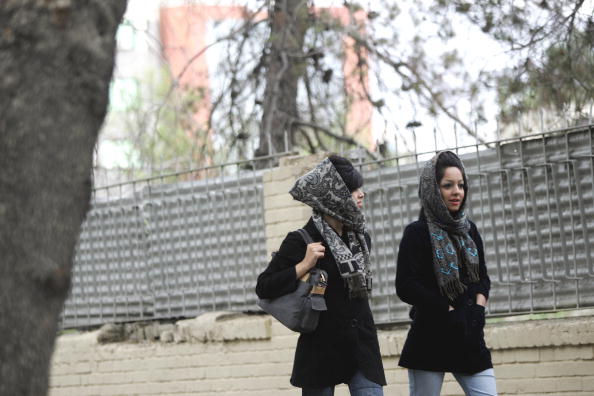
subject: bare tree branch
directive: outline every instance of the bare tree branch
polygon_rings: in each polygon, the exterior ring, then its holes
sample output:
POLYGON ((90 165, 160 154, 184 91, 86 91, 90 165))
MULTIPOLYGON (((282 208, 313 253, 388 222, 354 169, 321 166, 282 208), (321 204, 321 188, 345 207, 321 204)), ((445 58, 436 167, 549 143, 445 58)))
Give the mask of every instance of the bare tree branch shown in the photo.
POLYGON ((317 152, 316 148, 311 139, 305 130, 301 128, 296 129, 300 132, 305 139, 308 146, 310 150, 310 153, 314 154, 317 152))
POLYGON ((200 57, 205 54, 208 49, 220 43, 233 39, 237 34, 241 33, 246 34, 259 24, 265 22, 265 19, 255 22, 253 20, 258 14, 258 12, 262 10, 263 5, 257 12, 253 13, 251 18, 247 19, 241 26, 228 34, 218 39, 207 45, 191 57, 175 78, 170 87, 162 103, 156 110, 156 115, 153 130, 158 125, 162 109, 174 90, 178 87, 181 79, 193 63, 200 57))
POLYGON ((352 138, 350 137, 339 135, 333 132, 327 128, 319 125, 304 121, 295 119, 290 121, 296 125, 307 127, 318 130, 338 141, 344 142, 352 146, 359 148, 363 148, 370 157, 376 160, 381 159, 376 154, 370 151, 366 148, 362 146, 352 138))
POLYGON ((450 118, 456 122, 471 136, 481 143, 487 142, 482 138, 469 126, 465 123, 453 112, 448 108, 413 66, 406 62, 394 60, 387 55, 378 50, 366 40, 361 35, 357 30, 347 29, 347 33, 360 45, 376 56, 385 63, 392 67, 393 70, 404 79, 412 83, 420 85, 425 90, 419 91, 422 97, 434 103, 450 118), (402 68, 406 68, 414 77, 412 78, 402 71, 402 68))

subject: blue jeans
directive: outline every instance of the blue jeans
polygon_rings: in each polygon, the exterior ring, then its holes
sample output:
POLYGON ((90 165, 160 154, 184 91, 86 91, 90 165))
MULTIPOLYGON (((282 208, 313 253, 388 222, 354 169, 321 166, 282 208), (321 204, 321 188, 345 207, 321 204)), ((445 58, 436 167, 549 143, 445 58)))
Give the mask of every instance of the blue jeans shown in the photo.
MULTIPOLYGON (((351 396, 383 396, 383 390, 382 386, 369 380, 358 370, 353 377, 349 380, 348 385, 351 396)), ((334 386, 323 388, 302 388, 302 396, 333 396, 335 388, 334 386)))
MULTIPOLYGON (((496 385, 494 370, 491 368, 475 374, 471 375, 456 373, 452 373, 464 391, 466 396, 497 396, 496 385)), ((444 372, 437 372, 421 370, 408 369, 410 396, 439 396, 444 378, 444 372)))

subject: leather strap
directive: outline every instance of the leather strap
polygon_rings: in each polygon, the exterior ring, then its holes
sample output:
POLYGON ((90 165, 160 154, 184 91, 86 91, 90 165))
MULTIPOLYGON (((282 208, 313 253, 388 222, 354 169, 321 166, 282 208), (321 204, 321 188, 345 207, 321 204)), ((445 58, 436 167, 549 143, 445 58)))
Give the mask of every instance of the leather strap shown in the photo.
POLYGON ((297 232, 299 232, 306 244, 306 245, 310 244, 314 242, 310 235, 309 234, 305 229, 298 229, 297 232))

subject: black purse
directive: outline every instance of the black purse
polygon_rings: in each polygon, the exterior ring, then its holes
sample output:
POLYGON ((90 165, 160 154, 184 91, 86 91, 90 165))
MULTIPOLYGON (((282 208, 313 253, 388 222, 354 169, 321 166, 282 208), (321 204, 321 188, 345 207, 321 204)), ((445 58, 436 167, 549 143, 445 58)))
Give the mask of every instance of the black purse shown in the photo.
MULTIPOLYGON (((291 293, 272 299, 259 299, 257 303, 261 309, 272 316, 292 331, 306 333, 312 332, 317 328, 320 312, 327 310, 324 294, 327 284, 327 274, 324 270, 314 267, 300 279, 296 290, 291 293)), ((314 242, 307 231, 303 229, 298 230, 307 245, 314 242)))

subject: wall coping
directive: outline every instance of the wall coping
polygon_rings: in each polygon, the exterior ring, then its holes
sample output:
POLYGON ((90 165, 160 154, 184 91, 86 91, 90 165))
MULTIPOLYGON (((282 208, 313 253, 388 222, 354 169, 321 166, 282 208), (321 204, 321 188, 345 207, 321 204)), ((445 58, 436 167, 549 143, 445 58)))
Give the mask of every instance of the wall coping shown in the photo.
MULTIPOLYGON (((174 343, 211 343, 242 342, 270 340, 274 337, 287 335, 297 337, 297 333, 290 332, 268 315, 253 315, 222 311, 207 313, 192 319, 181 320, 173 324, 159 324, 158 322, 137 324, 104 325, 101 329, 90 332, 74 334, 64 334, 58 338, 58 344, 80 343, 89 344, 149 342, 174 343), (114 326, 120 326, 126 337, 109 340, 101 340, 102 335, 109 326, 113 330, 114 326), (125 326, 132 326, 127 331, 125 326)), ((594 345, 594 310, 584 310, 581 312, 565 313, 566 317, 535 319, 533 315, 525 315, 529 319, 521 320, 517 317, 513 320, 504 320, 488 323, 485 329, 485 338, 488 346, 493 350, 589 345, 594 345)), ((405 341, 409 325, 402 324, 386 330, 377 330, 382 356, 399 356, 405 341)))
POLYGON ((487 317, 486 322, 489 324, 506 322, 505 323, 535 320, 558 319, 571 318, 589 316, 594 316, 594 308, 584 308, 580 309, 568 309, 551 312, 541 312, 522 314, 507 314, 504 316, 487 317))
POLYGON ((180 320, 175 323, 160 323, 156 321, 151 321, 118 324, 110 323, 103 325, 100 329, 88 332, 70 332, 63 334, 58 337, 59 342, 66 342, 70 341, 99 344, 146 342, 178 343, 187 342, 199 343, 241 341, 269 340, 272 335, 272 319, 269 315, 251 314, 223 311, 205 313, 195 318, 180 320))
MULTIPOLYGON (((505 318, 490 318, 484 330, 486 343, 491 350, 503 350, 548 347, 560 347, 586 345, 594 345, 594 310, 582 310, 586 312, 565 312, 563 317, 560 313, 555 317, 553 313, 550 317, 540 317, 536 314, 505 318)), ((379 330, 378 334, 382 356, 399 356, 405 341, 408 330, 410 324, 401 324, 389 330, 379 330)))

